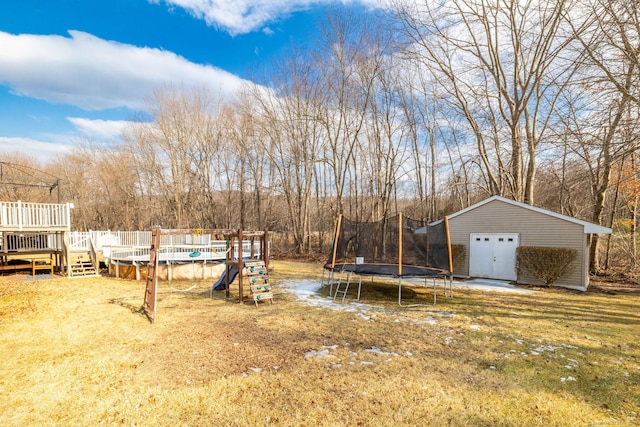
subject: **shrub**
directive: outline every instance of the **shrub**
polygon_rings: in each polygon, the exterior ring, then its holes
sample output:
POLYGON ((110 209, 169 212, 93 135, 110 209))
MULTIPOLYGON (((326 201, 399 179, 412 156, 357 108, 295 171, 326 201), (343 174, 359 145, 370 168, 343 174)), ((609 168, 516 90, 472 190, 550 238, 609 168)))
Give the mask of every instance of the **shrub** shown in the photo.
POLYGON ((576 249, 547 247, 525 246, 521 246, 517 248, 517 256, 518 274, 526 272, 542 281, 546 286, 550 286, 567 271, 568 268, 578 255, 576 249))

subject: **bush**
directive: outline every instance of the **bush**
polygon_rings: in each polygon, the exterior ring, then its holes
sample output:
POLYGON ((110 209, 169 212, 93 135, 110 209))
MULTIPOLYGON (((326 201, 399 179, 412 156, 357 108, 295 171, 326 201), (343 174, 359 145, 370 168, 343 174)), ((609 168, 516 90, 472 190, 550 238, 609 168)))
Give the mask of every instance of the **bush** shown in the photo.
POLYGON ((517 262, 519 275, 525 272, 537 278, 550 287, 553 283, 565 273, 577 256, 577 251, 574 249, 546 247, 524 246, 517 247, 517 262))

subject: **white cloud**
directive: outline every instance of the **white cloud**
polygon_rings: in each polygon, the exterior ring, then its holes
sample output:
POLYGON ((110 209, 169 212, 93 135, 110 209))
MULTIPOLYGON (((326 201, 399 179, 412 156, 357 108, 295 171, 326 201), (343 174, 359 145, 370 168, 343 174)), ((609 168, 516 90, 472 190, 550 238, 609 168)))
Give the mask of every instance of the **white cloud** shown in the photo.
POLYGON ((71 153, 73 147, 68 144, 57 142, 49 142, 41 141, 29 138, 15 137, 0 137, 0 153, 5 153, 9 154, 19 152, 33 157, 44 164, 56 157, 71 153))
POLYGON ((72 117, 67 117, 67 120, 74 125, 80 134, 92 140, 105 141, 110 141, 118 139, 121 135, 124 128, 132 122, 121 120, 105 120, 99 119, 95 120, 91 119, 72 117))
POLYGON ((232 1, 226 0, 148 0, 152 3, 163 3, 180 7, 188 11, 199 19, 204 19, 208 24, 225 30, 234 35, 246 33, 261 29, 264 25, 285 18, 295 12, 308 10, 313 7, 328 6, 336 4, 359 4, 374 8, 387 8, 391 0, 236 0, 232 1))
POLYGON ((136 110, 145 109, 144 99, 151 95, 154 89, 166 85, 174 85, 184 87, 208 87, 224 96, 231 95, 241 87, 243 80, 223 70, 210 66, 193 63, 174 53, 158 49, 140 47, 101 39, 90 34, 78 31, 69 31, 71 38, 54 35, 15 35, 0 31, 0 83, 9 86, 14 93, 55 103, 73 105, 89 110, 97 110, 120 107, 126 107, 136 110))

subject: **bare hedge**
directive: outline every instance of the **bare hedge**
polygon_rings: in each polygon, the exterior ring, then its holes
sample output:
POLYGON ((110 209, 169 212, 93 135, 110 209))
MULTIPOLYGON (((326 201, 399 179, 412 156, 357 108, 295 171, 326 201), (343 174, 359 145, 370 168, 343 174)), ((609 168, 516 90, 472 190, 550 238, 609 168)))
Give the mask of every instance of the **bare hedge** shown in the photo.
POLYGON ((518 274, 527 273, 539 279, 548 286, 552 286, 568 269, 577 256, 576 249, 530 246, 521 246, 517 248, 517 256, 518 274))

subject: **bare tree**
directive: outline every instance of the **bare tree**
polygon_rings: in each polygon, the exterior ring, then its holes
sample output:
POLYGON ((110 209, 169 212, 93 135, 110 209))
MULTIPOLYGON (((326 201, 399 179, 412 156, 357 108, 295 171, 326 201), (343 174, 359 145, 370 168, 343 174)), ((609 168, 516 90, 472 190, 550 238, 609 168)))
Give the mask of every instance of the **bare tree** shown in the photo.
POLYGON ((153 122, 136 124, 126 132, 125 138, 135 158, 148 193, 154 197, 160 197, 164 202, 164 209, 173 216, 166 226, 181 228, 189 226, 201 226, 195 218, 202 218, 196 213, 204 207, 200 202, 206 193, 210 178, 208 170, 211 158, 210 152, 215 149, 214 108, 217 104, 210 93, 204 89, 188 91, 166 87, 156 91, 149 108, 153 117, 153 122))
MULTIPOLYGON (((606 205, 607 196, 611 188, 613 167, 630 154, 636 148, 624 134, 624 124, 629 105, 627 96, 614 90, 611 85, 599 84, 594 80, 592 84, 581 87, 582 91, 578 97, 583 100, 574 99, 565 105, 570 105, 563 120, 566 126, 565 134, 560 140, 564 147, 563 164, 568 168, 573 166, 578 159, 581 165, 578 169, 584 171, 581 178, 583 182, 589 182, 590 202, 590 212, 585 215, 590 221, 600 224, 605 222, 603 215, 606 205), (592 102, 597 98, 599 102, 592 102)), ((599 269, 597 251, 599 238, 596 234, 591 240, 591 267, 595 270, 599 269)), ((576 198, 580 196, 567 194, 563 197, 576 198)), ((569 213, 578 214, 578 212, 570 211, 569 213)), ((576 174, 571 171, 566 173, 576 174)))
MULTIPOLYGON (((368 24, 362 38, 363 48, 361 53, 356 57, 352 67, 356 74, 360 93, 359 97, 365 101, 362 105, 365 109, 366 118, 361 135, 357 142, 353 164, 354 172, 359 177, 353 183, 360 200, 356 200, 356 209, 363 212, 362 219, 377 220, 398 212, 398 193, 403 197, 414 196, 409 188, 400 187, 402 182, 410 182, 416 173, 416 167, 413 163, 409 119, 406 114, 407 110, 402 108, 404 87, 402 63, 393 53, 393 44, 392 34, 388 32, 379 23, 375 25, 368 24)), ((360 111, 353 111, 357 116, 360 111)))
POLYGON ((45 168, 34 157, 18 152, 5 152, 0 154, 0 200, 7 201, 44 202, 57 202, 57 196, 59 193, 59 179, 54 175, 45 171, 45 168))
POLYGON ((446 115, 442 114, 445 109, 441 104, 442 100, 438 86, 433 80, 429 71, 421 67, 416 67, 414 61, 402 61, 401 66, 405 69, 401 91, 401 103, 407 122, 407 136, 412 152, 415 170, 416 186, 415 190, 422 210, 421 216, 430 220, 438 219, 438 195, 442 189, 438 186, 440 180, 442 163, 447 158, 441 155, 443 149, 447 151, 450 162, 447 166, 450 171, 456 170, 454 166, 455 160, 451 155, 457 141, 454 135, 442 128, 449 125, 446 115))
MULTIPOLYGON (((580 124, 572 127, 574 135, 579 134, 582 142, 586 134, 588 144, 581 143, 581 156, 587 164, 590 171, 593 202, 593 210, 591 220, 598 223, 602 222, 611 180, 612 169, 616 163, 630 155, 638 148, 636 142, 629 140, 628 135, 623 135, 625 129, 629 124, 628 112, 631 104, 640 105, 640 61, 640 6, 637 1, 615 1, 594 0, 581 2, 579 13, 566 14, 566 22, 572 29, 579 44, 581 54, 580 67, 582 88, 589 95, 586 119, 580 124), (600 125, 594 128, 594 124, 600 125)), ((599 239, 597 235, 591 241, 591 257, 593 270, 598 268, 597 250, 599 239)))
POLYGON ((568 14, 566 22, 573 30, 577 39, 580 43, 584 57, 589 64, 600 71, 601 79, 606 79, 626 98, 635 103, 640 105, 640 74, 638 70, 640 66, 640 4, 635 0, 582 0, 581 5, 581 15, 568 14))
POLYGON ((561 32, 561 17, 571 1, 544 2, 536 0, 502 1, 476 0, 454 0, 440 3, 426 2, 420 7, 397 1, 397 15, 410 42, 409 48, 415 61, 429 68, 451 98, 455 113, 465 121, 474 140, 490 194, 506 195, 529 203, 533 202, 537 153, 544 134, 556 112, 555 105, 568 69, 568 64, 560 55, 569 39, 561 32))
POLYGON ((318 102, 320 87, 310 59, 299 54, 298 50, 293 50, 290 56, 283 59, 277 66, 272 76, 273 91, 266 91, 255 85, 251 93, 256 102, 256 106, 253 110, 246 109, 258 126, 261 137, 255 141, 261 145, 260 153, 269 157, 269 167, 272 171, 278 188, 286 201, 289 230, 293 236, 294 244, 297 254, 310 250, 311 236, 310 222, 316 169, 319 158, 323 135, 322 129, 317 119, 320 113, 318 102))
MULTIPOLYGON (((318 93, 322 107, 318 112, 316 119, 322 127, 327 142, 325 159, 332 173, 332 180, 336 205, 331 209, 334 214, 345 212, 344 195, 352 189, 349 195, 354 201, 358 200, 359 160, 357 156, 357 147, 367 119, 367 110, 371 99, 372 83, 370 79, 362 80, 358 72, 357 64, 361 61, 362 55, 367 55, 371 45, 367 31, 367 23, 360 18, 350 14, 342 15, 335 14, 328 17, 326 25, 320 28, 319 48, 312 59, 322 78, 321 82, 323 86, 318 93)), ((349 217, 358 218, 360 213, 356 206, 350 205, 349 217)))

